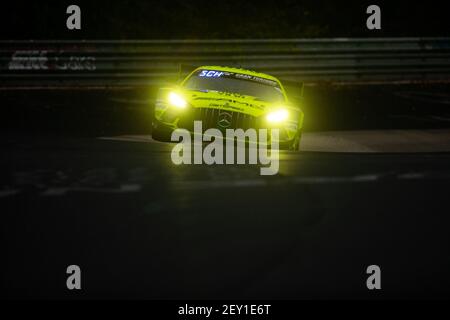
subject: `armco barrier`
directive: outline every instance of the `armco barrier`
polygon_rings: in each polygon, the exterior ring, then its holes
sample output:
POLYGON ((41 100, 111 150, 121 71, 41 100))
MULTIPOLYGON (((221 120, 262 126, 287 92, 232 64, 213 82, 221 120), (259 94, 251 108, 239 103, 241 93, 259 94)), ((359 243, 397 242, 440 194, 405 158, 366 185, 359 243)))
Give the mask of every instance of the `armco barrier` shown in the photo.
POLYGON ((165 79, 173 79, 189 69, 179 66, 221 65, 241 67, 271 74, 282 79, 312 83, 324 82, 335 83, 417 81, 421 82, 450 80, 450 38, 351 38, 349 39, 281 39, 259 40, 161 40, 139 41, 0 41, 0 86, 63 86, 67 85, 88 86, 143 86, 158 83, 165 79))

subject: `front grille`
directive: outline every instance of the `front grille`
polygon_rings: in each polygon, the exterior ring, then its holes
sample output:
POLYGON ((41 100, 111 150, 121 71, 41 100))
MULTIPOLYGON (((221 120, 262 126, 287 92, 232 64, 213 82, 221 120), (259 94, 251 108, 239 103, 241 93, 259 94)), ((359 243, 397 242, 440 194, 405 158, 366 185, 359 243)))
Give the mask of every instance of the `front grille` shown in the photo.
POLYGON ((228 111, 210 108, 195 108, 188 118, 180 119, 179 123, 179 127, 182 127, 192 131, 193 129, 193 121, 202 121, 202 129, 205 130, 212 128, 216 128, 222 131, 229 129, 241 129, 246 130, 250 128, 257 129, 258 127, 258 120, 256 117, 238 112, 228 111))

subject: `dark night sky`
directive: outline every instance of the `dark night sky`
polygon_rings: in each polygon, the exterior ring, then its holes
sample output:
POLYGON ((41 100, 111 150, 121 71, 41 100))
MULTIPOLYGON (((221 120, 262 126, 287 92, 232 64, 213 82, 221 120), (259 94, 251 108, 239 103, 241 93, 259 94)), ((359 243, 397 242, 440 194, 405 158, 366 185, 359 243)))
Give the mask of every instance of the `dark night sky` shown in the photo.
POLYGON ((388 36, 450 36, 449 12, 445 7, 445 2, 417 1, 324 1, 278 0, 274 1, 236 0, 221 1, 191 0, 175 0, 81 1, 42 1, 24 2, 16 1, 1 5, 0 39, 134 39, 237 38, 280 38, 325 37, 388 36), (367 15, 365 11, 369 4, 378 4, 382 9, 382 31, 368 31, 365 26, 367 15), (66 7, 71 4, 78 4, 82 10, 82 31, 70 31, 66 29, 66 7))

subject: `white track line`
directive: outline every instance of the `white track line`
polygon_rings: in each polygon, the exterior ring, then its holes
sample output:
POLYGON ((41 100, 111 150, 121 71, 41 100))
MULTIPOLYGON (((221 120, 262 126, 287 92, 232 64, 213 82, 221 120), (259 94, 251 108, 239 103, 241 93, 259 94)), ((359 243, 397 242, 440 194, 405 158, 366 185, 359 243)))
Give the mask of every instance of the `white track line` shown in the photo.
MULTIPOLYGON (((450 129, 435 129, 431 130, 375 130, 353 131, 337 131, 306 133, 303 136, 301 143, 301 150, 315 152, 364 153, 404 153, 427 152, 450 152, 450 129)), ((139 142, 152 143, 163 143, 153 140, 150 135, 122 135, 113 137, 99 137, 99 139, 117 141, 139 142)))

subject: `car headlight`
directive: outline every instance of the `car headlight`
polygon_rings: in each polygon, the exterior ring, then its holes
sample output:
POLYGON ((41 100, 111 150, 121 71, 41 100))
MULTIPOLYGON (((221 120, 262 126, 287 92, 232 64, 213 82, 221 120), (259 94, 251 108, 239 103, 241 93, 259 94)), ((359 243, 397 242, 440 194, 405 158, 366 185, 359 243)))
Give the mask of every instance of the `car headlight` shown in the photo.
POLYGON ((284 121, 288 118, 289 114, 288 110, 284 108, 281 108, 277 110, 271 112, 266 115, 266 120, 271 123, 279 123, 284 121))
POLYGON ((169 104, 177 108, 182 109, 186 108, 187 104, 186 100, 181 96, 178 94, 174 92, 170 92, 168 96, 168 100, 169 104))

